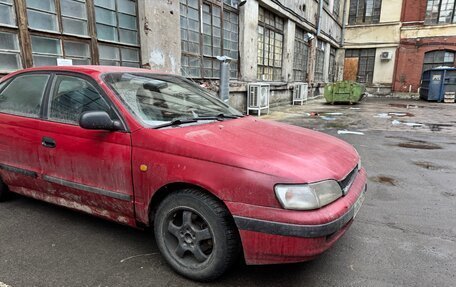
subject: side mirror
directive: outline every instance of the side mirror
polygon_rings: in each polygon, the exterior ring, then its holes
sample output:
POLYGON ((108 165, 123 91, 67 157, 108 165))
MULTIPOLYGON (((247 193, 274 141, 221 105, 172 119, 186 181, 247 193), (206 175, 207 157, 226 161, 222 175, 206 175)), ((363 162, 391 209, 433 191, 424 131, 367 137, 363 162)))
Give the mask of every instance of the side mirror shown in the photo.
POLYGON ((122 125, 119 121, 111 119, 107 112, 103 111, 91 111, 83 113, 80 117, 79 122, 80 126, 85 129, 96 130, 105 130, 114 131, 122 129, 122 125))

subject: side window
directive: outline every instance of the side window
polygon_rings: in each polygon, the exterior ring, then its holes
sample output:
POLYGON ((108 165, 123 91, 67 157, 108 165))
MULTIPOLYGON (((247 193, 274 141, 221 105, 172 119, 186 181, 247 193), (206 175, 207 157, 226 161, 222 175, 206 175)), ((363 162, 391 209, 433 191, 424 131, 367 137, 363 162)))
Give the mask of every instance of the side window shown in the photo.
POLYGON ((73 124, 78 124, 79 118, 82 113, 89 111, 105 111, 112 115, 110 107, 98 92, 88 81, 77 77, 60 75, 56 77, 52 96, 50 99, 50 105, 49 118, 56 121, 73 124))
POLYGON ((42 100, 47 82, 49 78, 49 75, 37 74, 27 75, 19 76, 12 80, 0 93, 0 112, 36 118, 38 118, 40 113, 41 105, 42 100))

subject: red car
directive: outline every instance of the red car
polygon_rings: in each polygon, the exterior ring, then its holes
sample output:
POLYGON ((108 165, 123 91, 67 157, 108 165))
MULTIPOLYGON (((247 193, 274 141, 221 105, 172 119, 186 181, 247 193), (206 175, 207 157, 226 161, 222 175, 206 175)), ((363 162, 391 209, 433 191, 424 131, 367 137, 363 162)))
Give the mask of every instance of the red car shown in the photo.
POLYGON ((153 73, 149 70, 120 67, 76 66, 33 68, 12 73, 0 80, 0 200, 4 199, 12 192, 88 213, 137 228, 153 227, 157 244, 165 259, 174 270, 191 279, 209 281, 223 274, 242 254, 247 264, 266 264, 296 262, 310 260, 328 249, 346 232, 362 203, 366 186, 366 172, 361 166, 359 155, 352 146, 331 136, 305 129, 242 115, 191 81, 178 76, 153 73))

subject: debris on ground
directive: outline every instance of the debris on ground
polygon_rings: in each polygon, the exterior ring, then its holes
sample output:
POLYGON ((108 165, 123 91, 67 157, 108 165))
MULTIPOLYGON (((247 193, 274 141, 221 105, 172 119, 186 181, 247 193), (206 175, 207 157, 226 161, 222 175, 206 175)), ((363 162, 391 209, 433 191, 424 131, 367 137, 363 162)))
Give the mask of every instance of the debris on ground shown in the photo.
POLYGON ((337 119, 333 117, 321 116, 320 118, 327 121, 334 121, 337 119))
POLYGON ((380 113, 376 115, 374 115, 374 118, 380 118, 389 119, 392 117, 386 113, 380 113))
POLYGON ((362 132, 353 131, 343 130, 339 130, 337 133, 340 135, 346 134, 359 135, 364 135, 364 133, 362 132))

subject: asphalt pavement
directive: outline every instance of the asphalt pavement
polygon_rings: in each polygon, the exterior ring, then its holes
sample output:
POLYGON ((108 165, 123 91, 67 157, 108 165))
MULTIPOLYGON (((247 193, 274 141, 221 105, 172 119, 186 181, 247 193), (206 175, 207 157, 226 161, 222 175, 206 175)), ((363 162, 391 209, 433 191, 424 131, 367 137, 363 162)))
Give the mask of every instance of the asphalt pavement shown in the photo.
POLYGON ((369 175, 369 185, 364 204, 348 232, 329 250, 314 261, 297 264, 265 266, 246 266, 240 263, 230 272, 215 282, 208 284, 199 284, 180 277, 171 270, 159 254, 151 232, 137 230, 49 204, 19 196, 0 204, 0 287, 37 286, 329 286, 456 286, 456 280, 456 150, 456 105, 430 104, 424 102, 368 99, 365 103, 355 106, 329 106, 317 101, 304 106, 275 108, 266 118, 320 130, 348 141, 358 149, 369 175), (365 134, 337 134, 343 130, 365 134))

